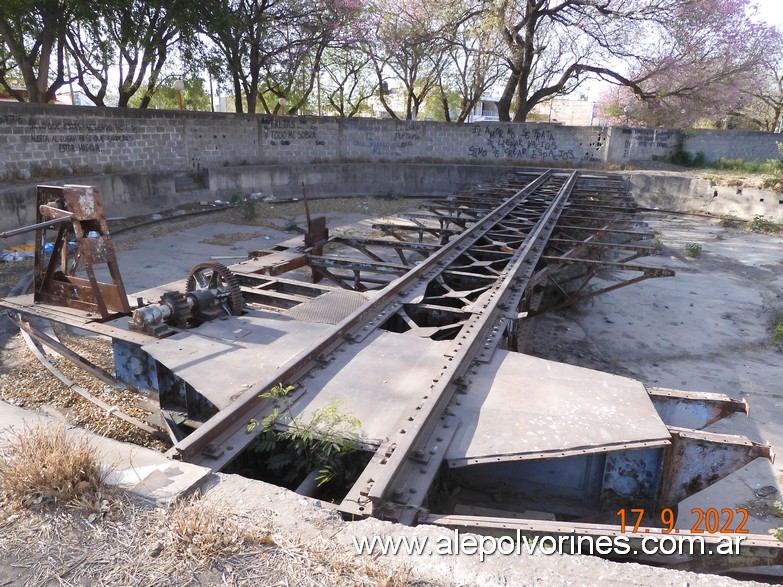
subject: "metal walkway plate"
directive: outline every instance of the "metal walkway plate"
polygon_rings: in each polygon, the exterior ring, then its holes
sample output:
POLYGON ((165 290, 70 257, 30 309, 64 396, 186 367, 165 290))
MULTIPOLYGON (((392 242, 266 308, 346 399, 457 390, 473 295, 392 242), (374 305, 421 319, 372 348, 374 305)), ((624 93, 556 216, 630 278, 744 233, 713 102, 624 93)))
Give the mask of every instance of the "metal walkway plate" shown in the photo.
POLYGON ((221 410, 253 384, 263 379, 298 353, 315 339, 322 337, 329 329, 328 325, 298 322, 289 318, 268 315, 262 316, 252 314, 207 322, 195 329, 184 331, 170 337, 145 345, 143 350, 184 380, 221 410))
POLYGON ((308 393, 295 403, 292 410, 294 416, 304 413, 305 422, 310 419, 314 411, 327 405, 334 400, 344 400, 343 410, 361 421, 361 434, 369 444, 377 444, 389 434, 403 414, 426 394, 433 376, 441 366, 450 341, 435 341, 378 330, 364 340, 358 353, 336 353, 335 358, 322 368, 311 372, 309 378, 304 381, 308 393))
POLYGON ((490 362, 477 368, 466 394, 458 395, 451 411, 462 421, 460 427, 446 454, 446 461, 453 467, 480 463, 567 456, 628 448, 660 446, 669 443, 670 434, 658 415, 643 384, 632 379, 507 351, 497 351, 490 362))
POLYGON ((371 295, 348 290, 334 290, 321 295, 311 300, 300 304, 288 310, 284 314, 299 321, 313 323, 336 324, 366 303, 371 295))

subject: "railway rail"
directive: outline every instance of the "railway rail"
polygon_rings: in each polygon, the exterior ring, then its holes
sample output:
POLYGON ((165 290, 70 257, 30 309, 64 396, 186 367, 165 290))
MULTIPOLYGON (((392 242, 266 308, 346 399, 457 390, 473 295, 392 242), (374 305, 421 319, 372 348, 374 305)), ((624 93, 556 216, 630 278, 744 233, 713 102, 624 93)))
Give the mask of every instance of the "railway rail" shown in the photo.
MULTIPOLYGON (((635 507, 654 512, 669 508, 754 459, 773 457, 769 447, 740 437, 701 431, 716 420, 748 409, 746 404, 724 395, 653 389, 630 379, 535 358, 521 352, 533 335, 530 318, 538 312, 561 307, 650 278, 674 276, 672 271, 638 259, 658 252, 619 176, 585 171, 527 170, 442 198, 433 199, 396 220, 373 224, 386 238, 330 237, 323 218, 308 218, 308 234, 267 250, 250 251, 248 260, 226 267, 214 262, 198 265, 187 278, 185 292, 175 283, 126 296, 97 191, 76 186, 39 188, 38 245, 55 229, 53 255, 36 246, 36 293, 0 301, 14 312, 76 326, 112 338, 117 383, 145 390, 160 401, 159 425, 171 438, 169 456, 221 471, 256 441, 247 424, 270 415, 280 403, 266 392, 280 383, 294 390, 285 398, 292 415, 305 418, 334 401, 343 401, 362 423, 362 442, 370 461, 337 506, 347 517, 375 516, 404 523, 459 524, 491 532, 503 525, 497 518, 523 516, 531 510, 584 526, 584 520, 608 521, 618 508, 635 507), (69 259, 68 223, 74 226, 78 258, 69 259), (97 282, 99 264, 107 264, 112 283, 97 282), (89 278, 75 275, 80 259, 89 278)), ((745 557, 743 564, 781 564, 783 550, 766 540, 764 557, 745 557)), ((525 532, 547 532, 551 527, 527 519, 525 532)), ((587 526, 584 532, 607 532, 607 526, 587 526)), ((28 334, 41 340, 32 325, 24 325, 28 334)))

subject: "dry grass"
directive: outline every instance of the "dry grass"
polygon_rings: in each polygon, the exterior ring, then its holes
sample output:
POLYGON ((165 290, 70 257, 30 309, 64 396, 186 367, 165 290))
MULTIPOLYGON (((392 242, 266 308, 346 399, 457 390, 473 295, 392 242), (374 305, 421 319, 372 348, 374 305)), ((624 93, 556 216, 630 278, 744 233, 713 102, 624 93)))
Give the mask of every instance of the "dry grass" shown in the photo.
POLYGON ((105 474, 102 470, 94 449, 84 436, 67 435, 65 425, 39 425, 34 427, 26 427, 20 431, 12 433, 8 443, 4 445, 0 454, 0 490, 6 501, 19 506, 28 506, 52 502, 60 507, 85 508, 101 511, 105 474))
POLYGON ((198 499, 186 500, 168 509, 157 508, 133 496, 117 493, 108 515, 94 520, 55 508, 25 510, 9 515, 0 509, 0 532, 0 585, 113 585, 153 587, 189 585, 267 585, 383 587, 421 587, 435 584, 415 578, 410 568, 357 557, 323 537, 305 544, 281 528, 273 533, 267 516, 243 517, 224 511, 198 499))
POLYGON ((162 537, 161 548, 200 563, 208 563, 238 555, 245 545, 275 544, 268 533, 259 530, 249 531, 245 529, 232 517, 227 517, 197 498, 191 498, 179 502, 168 510, 158 510, 160 524, 164 531, 162 537))

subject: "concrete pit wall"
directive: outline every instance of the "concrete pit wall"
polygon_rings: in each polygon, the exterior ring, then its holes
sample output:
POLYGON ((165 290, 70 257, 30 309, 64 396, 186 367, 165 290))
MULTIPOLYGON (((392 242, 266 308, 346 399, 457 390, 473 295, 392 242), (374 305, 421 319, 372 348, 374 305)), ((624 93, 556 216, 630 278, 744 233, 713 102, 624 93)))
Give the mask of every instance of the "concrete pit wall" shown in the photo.
POLYGON ((622 174, 628 179, 631 194, 640 206, 670 210, 700 212, 720 216, 725 215, 747 220, 760 216, 779 222, 783 222, 783 194, 751 188, 718 186, 709 180, 696 178, 677 173, 639 171, 622 174))
MULTIPOLYGON (((777 155, 777 134, 724 131, 687 131, 527 124, 414 122, 363 118, 345 119, 100 108, 0 103, 0 202, 0 232, 34 222, 34 184, 78 183, 97 186, 102 191, 109 216, 141 214, 168 208, 183 202, 229 198, 236 193, 265 192, 281 197, 299 196, 304 181, 311 196, 408 194, 413 195, 440 195, 511 169, 515 165, 587 167, 599 163, 626 163, 665 157, 680 149, 704 153, 708 161, 723 157, 765 160, 777 155)), ((715 189, 682 184, 682 191, 656 181, 650 197, 670 199, 672 194, 691 194, 676 205, 707 206, 715 189)), ((778 218, 774 198, 747 192, 739 200, 729 198, 743 215, 762 213, 778 218)))

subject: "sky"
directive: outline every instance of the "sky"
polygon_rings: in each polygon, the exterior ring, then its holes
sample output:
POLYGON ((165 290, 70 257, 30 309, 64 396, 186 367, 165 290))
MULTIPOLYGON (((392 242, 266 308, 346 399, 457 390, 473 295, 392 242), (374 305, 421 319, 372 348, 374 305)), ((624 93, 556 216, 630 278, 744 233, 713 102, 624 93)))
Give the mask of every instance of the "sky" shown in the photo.
POLYGON ((762 19, 773 25, 779 26, 783 26, 783 2, 780 0, 755 0, 759 8, 759 13, 762 19))

